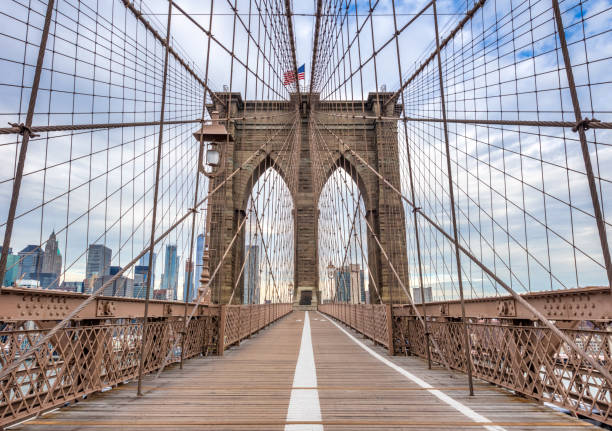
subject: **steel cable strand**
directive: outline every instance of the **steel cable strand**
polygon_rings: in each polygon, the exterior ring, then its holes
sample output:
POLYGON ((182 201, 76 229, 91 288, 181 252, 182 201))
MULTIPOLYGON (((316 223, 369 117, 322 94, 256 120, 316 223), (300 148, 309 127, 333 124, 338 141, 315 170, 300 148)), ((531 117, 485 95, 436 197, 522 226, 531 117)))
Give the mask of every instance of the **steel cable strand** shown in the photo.
MULTIPOLYGON (((404 291, 419 321, 424 329, 426 325, 421 314, 417 308, 395 268, 384 248, 380 242, 377 235, 365 216, 363 217, 367 227, 390 267, 400 286, 404 291)), ((446 368, 451 371, 450 365, 448 363, 445 356, 439 346, 435 338, 431 338, 432 343, 442 359, 446 368)), ((325 141, 317 125, 317 131, 319 132, 320 140, 323 144, 325 141)), ((327 148, 327 151, 331 153, 331 149, 327 148)), ((329 129, 327 133, 333 133, 329 129)), ((319 123, 314 120, 316 125, 319 123)), ((363 164, 366 161, 361 160, 363 164)))
MULTIPOLYGON (((148 246, 133 259, 107 281, 94 291, 78 306, 67 315, 63 320, 59 322, 52 328, 35 344, 31 348, 18 358, 0 371, 0 379, 4 378, 48 341, 54 335, 61 329, 81 311, 104 291, 104 289, 110 285, 127 271, 141 259, 148 251, 150 247, 148 246)), ((263 151, 268 142, 281 132, 281 128, 270 139, 256 150, 238 167, 205 197, 198 202, 196 208, 201 206, 212 196, 217 192, 222 189, 226 182, 232 178, 254 159, 256 155, 263 151)), ((178 226, 190 216, 195 208, 186 213, 171 226, 154 240, 154 246, 167 236, 178 226)))
MULTIPOLYGON (((547 327, 573 349, 594 368, 602 374, 608 381, 612 382, 612 375, 600 363, 590 356, 547 318, 502 280, 497 275, 481 262, 468 250, 459 243, 457 248, 484 271, 508 292, 511 296, 532 313, 547 327)), ((343 146, 345 150, 349 152, 358 159, 393 191, 397 194, 422 216, 425 220, 448 240, 452 242, 452 235, 449 234, 432 219, 416 206, 410 199, 405 196, 385 179, 378 171, 372 167, 357 153, 339 138, 331 130, 327 129, 328 133, 332 134, 343 146)))

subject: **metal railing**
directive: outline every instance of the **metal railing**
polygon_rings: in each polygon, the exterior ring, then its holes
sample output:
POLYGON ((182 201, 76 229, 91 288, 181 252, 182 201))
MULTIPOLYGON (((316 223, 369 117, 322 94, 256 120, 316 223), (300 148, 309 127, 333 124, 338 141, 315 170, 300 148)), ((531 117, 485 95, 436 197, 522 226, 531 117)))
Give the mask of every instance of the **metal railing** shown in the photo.
MULTIPOLYGON (((173 315, 172 308, 180 304, 167 301, 166 308, 170 314, 166 317, 155 317, 146 326, 147 335, 143 337, 143 319, 121 318, 103 318, 72 321, 71 325, 60 330, 34 354, 0 381, 0 427, 66 404, 92 393, 109 389, 137 378, 142 340, 146 340, 143 359, 143 373, 152 373, 164 366, 197 356, 222 355, 223 351, 291 312, 291 304, 276 304, 233 306, 201 306, 199 314, 192 319, 185 330, 182 317, 173 315)), ((16 361, 41 339, 54 324, 51 320, 47 328, 44 321, 36 321, 37 330, 32 320, 7 324, 0 332, 0 371, 16 361)))
POLYGON ((219 345, 218 350, 220 354, 229 347, 248 337, 292 311, 292 304, 284 303, 276 304, 244 305, 227 305, 221 306, 220 326, 224 330, 219 338, 219 345))
POLYGON ((389 349, 389 351, 392 355, 394 350, 393 339, 391 305, 377 304, 350 304, 332 303, 317 306, 319 311, 344 323, 375 342, 389 349))
MULTIPOLYGON (((608 424, 612 424, 612 384, 585 359, 547 327, 538 326, 532 321, 504 319, 480 319, 484 322, 474 320, 467 325, 470 344, 470 355, 474 376, 534 400, 551 403, 574 414, 586 417, 608 424)), ((429 338, 425 336, 423 324, 398 306, 376 305, 327 304, 319 306, 320 311, 342 322, 398 354, 415 355, 426 358, 426 340, 430 340, 431 361, 467 373, 462 321, 452 321, 442 318, 428 321, 429 338), (386 319, 392 320, 392 348, 386 342, 387 326, 382 324, 386 319)), ((576 328, 581 322, 567 322, 568 329, 557 323, 565 335, 608 370, 612 369, 612 331, 576 328)))

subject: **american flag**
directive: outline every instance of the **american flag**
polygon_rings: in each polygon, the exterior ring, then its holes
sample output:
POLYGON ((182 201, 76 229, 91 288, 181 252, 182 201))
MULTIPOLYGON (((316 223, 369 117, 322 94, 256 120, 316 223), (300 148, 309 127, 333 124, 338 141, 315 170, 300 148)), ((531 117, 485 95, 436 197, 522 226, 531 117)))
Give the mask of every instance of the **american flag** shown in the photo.
MULTIPOLYGON (((284 73, 283 78, 283 84, 286 85, 290 84, 295 82, 295 75, 293 71, 288 71, 284 73)), ((298 73, 298 80, 305 80, 305 64, 304 64, 299 67, 297 71, 298 73)))

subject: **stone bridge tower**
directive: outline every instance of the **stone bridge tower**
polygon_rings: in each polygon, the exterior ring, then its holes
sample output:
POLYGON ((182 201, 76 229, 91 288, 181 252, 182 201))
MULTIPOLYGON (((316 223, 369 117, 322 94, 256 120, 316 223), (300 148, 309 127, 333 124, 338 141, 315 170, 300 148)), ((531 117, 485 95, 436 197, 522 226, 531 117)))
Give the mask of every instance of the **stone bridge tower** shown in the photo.
MULTIPOLYGON (((294 304, 298 304, 301 298, 312 296, 312 305, 316 306, 320 298, 319 286, 317 238, 318 232, 318 199, 322 188, 331 174, 338 168, 343 168, 350 174, 359 188, 365 205, 367 220, 374 233, 368 229, 368 263, 371 273, 369 288, 372 302, 403 303, 407 300, 388 262, 377 244, 377 239, 385 250, 406 287, 408 286, 408 267, 404 210, 400 197, 391 191, 365 164, 360 162, 341 146, 343 142, 364 158, 366 162, 401 190, 397 133, 397 121, 373 120, 380 115, 385 117, 398 116, 402 107, 396 103, 390 103, 384 108, 384 102, 392 97, 391 93, 370 93, 366 101, 319 101, 319 94, 303 94, 300 101, 295 94, 290 101, 243 101, 239 93, 219 92, 218 97, 229 104, 214 103, 207 107, 209 112, 219 111, 219 118, 227 118, 226 105, 231 111, 232 120, 228 130, 234 140, 223 144, 222 173, 210 181, 212 190, 266 142, 265 150, 259 152, 244 168, 228 181, 209 201, 210 215, 208 219, 210 267, 212 271, 218 264, 246 214, 249 195, 258 178, 270 167, 276 170, 286 182, 293 197, 295 244, 294 304), (332 150, 323 157, 312 142, 315 137, 315 121, 319 142, 323 139, 332 150), (326 178, 319 178, 313 170, 313 163, 323 164, 326 178), (294 136, 286 126, 288 120, 296 121, 294 136), (287 178, 290 165, 299 178, 287 178)), ((211 285, 213 303, 228 303, 240 272, 245 253, 243 233, 237 238, 218 275, 211 285)), ((242 304, 243 280, 238 280, 238 288, 232 302, 242 304)))

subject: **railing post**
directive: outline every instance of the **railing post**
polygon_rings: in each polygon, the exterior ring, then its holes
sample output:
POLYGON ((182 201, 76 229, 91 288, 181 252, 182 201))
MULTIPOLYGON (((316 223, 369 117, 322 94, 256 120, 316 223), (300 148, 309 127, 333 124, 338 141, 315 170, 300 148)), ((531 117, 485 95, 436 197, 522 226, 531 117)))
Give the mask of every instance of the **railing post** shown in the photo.
POLYGON ((386 304, 386 320, 388 336, 388 341, 387 339, 389 355, 394 356, 394 347, 393 324, 393 319, 392 314, 393 308, 392 304, 386 304))
POLYGON ((2 287, 6 270, 8 256, 15 216, 22 181, 25 162, 30 137, 34 137, 30 128, 32 124, 44 59, 55 0, 49 0, 47 6, 46 16, 40 43, 36 67, 33 80, 25 124, 20 125, 22 138, 16 172, 13 184, 11 200, 6 224, 2 250, 0 257, 0 287, 2 287))
POLYGON ((218 322, 219 322, 218 332, 217 355, 219 356, 223 356, 225 347, 225 328, 226 324, 227 312, 226 305, 219 305, 219 318, 218 322))
POLYGON ((577 92, 570 58, 566 40, 564 27, 558 0, 552 0, 553 9, 561 46, 564 63, 566 73, 576 121, 576 125, 573 130, 579 134, 580 143, 588 181, 592 204, 599 234, 606 271, 610 289, 612 289, 612 264, 605 226, 594 176, 585 130, 588 126, 588 118, 583 120, 577 92))
POLYGON ((464 337, 464 349, 468 378, 469 392, 470 396, 474 396, 473 384, 470 340, 465 310, 463 285, 461 269, 461 261, 459 249, 459 241, 458 236, 452 175, 448 129, 445 101, 444 87, 440 47, 436 0, 433 0, 432 4, 433 8, 435 34, 436 42, 436 49, 441 107, 445 145, 446 160, 452 223, 453 229, 454 243, 461 308, 464 337))

